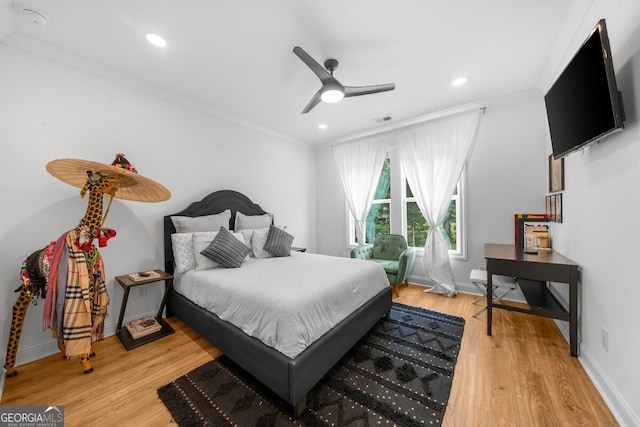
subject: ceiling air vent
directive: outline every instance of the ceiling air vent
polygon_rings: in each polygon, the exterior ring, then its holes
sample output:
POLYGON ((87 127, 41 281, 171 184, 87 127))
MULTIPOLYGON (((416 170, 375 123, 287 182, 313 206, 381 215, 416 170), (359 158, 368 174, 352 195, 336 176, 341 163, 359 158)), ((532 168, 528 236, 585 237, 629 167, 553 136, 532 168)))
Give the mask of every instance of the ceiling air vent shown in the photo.
POLYGON ((390 116, 385 116, 383 117, 374 119, 374 121, 378 123, 382 123, 388 121, 389 121, 393 118, 390 116))

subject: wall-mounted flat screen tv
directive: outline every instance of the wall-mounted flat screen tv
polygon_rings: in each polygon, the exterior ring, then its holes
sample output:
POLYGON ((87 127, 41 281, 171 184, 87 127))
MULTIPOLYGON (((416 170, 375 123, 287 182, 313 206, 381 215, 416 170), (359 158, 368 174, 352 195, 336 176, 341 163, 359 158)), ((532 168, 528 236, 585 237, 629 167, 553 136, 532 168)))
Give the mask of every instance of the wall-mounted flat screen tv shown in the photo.
POLYGON ((624 116, 621 94, 618 92, 605 20, 601 19, 589 36, 545 95, 545 101, 552 145, 552 151, 555 158, 561 158, 591 142, 599 140, 606 136, 623 128, 624 116))

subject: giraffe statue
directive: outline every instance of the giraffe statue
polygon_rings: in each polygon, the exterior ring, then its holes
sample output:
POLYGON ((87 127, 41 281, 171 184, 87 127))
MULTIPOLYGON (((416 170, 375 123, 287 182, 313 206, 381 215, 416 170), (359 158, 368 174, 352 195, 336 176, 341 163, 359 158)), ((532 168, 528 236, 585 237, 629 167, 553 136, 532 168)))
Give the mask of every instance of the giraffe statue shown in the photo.
POLYGON ((18 374, 14 367, 27 308, 32 301, 36 305, 39 299, 46 298, 44 321, 45 328, 51 328, 58 341, 59 347, 63 352, 65 358, 79 357, 85 375, 93 371, 89 360, 92 355, 91 344, 94 338, 102 339, 104 319, 109 298, 104 285, 104 270, 101 257, 98 250, 93 243, 94 238, 98 238, 99 247, 106 246, 106 241, 115 235, 115 231, 102 227, 112 200, 120 182, 119 175, 87 171, 87 180, 80 193, 83 198, 89 192, 88 205, 84 216, 76 228, 65 233, 56 241, 30 255, 23 263, 20 276, 23 283, 16 291, 20 293, 14 305, 5 365, 7 379, 18 374), (67 268, 60 261, 60 254, 66 250, 68 254, 65 258, 74 268, 63 272, 67 282, 58 282, 58 267, 67 268), (64 295, 64 314, 55 312, 56 298, 58 287, 64 295), (75 315, 73 324, 64 328, 57 323, 64 320, 67 312, 80 313, 75 315), (103 216, 103 197, 106 194, 111 196, 107 210, 103 216), (67 340, 69 334, 74 334, 74 339, 67 340), (81 295, 70 299, 68 294, 81 295), (74 326, 80 321, 80 329, 74 326), (91 330, 87 331, 87 325, 91 325, 91 330), (78 331, 84 327, 84 332, 78 331))

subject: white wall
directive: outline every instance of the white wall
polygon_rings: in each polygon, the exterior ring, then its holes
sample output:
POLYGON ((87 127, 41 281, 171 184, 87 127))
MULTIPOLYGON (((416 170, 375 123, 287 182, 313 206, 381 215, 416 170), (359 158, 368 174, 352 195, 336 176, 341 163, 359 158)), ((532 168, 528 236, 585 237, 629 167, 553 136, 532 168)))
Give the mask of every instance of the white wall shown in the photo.
MULTIPOLYGON (((640 202, 638 190, 640 179, 640 129, 638 121, 638 107, 640 100, 640 4, 633 0, 614 1, 594 0, 586 16, 579 22, 575 37, 558 39, 557 50, 566 53, 557 60, 549 63, 540 87, 547 88, 600 18, 606 18, 618 86, 623 95, 626 114, 626 129, 565 158, 565 190, 563 194, 563 224, 552 224, 553 246, 581 266, 581 355, 580 360, 594 380, 622 425, 635 426, 640 425, 640 395, 637 391, 640 372, 637 356, 640 345, 640 335, 637 331, 640 295, 636 266, 640 233, 635 223, 640 214, 640 202), (608 331, 608 351, 602 347, 602 328, 608 331)), ((547 134, 547 153, 552 150, 547 134)))
MULTIPOLYGON (((108 288, 111 298, 106 326, 107 335, 114 333, 122 298, 122 290, 112 277, 130 272, 163 267, 162 216, 178 211, 215 190, 232 189, 242 192, 275 216, 277 224, 286 225, 295 238, 294 244, 314 250, 316 229, 315 152, 311 147, 282 139, 205 114, 0 44, 0 159, 0 192, 3 204, 2 220, 0 224, 0 278, 0 354, 5 355, 12 308, 17 295, 12 291, 21 285, 18 276, 21 262, 32 252, 43 247, 64 232, 75 227, 84 214, 87 201, 79 197, 79 190, 49 175, 44 168, 48 161, 59 158, 79 158, 110 164, 117 152, 123 152, 140 173, 165 185, 173 194, 168 202, 146 204, 137 202, 114 200, 105 225, 118 233, 101 252, 105 262, 108 288)), ((29 307, 18 357, 18 364, 58 351, 49 332, 42 332, 42 304, 29 307)), ((132 290, 125 319, 156 312, 160 301, 162 286, 146 286, 132 290)), ((68 369, 79 369, 74 362, 68 369)))

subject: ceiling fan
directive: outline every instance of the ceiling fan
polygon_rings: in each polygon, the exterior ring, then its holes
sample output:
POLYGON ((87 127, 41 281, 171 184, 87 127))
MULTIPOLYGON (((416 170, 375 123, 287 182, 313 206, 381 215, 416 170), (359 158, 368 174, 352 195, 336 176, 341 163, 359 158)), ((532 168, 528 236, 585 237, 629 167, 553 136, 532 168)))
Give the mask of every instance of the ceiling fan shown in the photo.
POLYGON ((307 113, 321 101, 328 103, 336 103, 347 97, 357 96, 393 90, 395 89, 395 83, 366 86, 343 86, 332 74, 337 67, 339 62, 335 59, 330 59, 326 60, 323 67, 299 46, 295 46, 293 51, 316 75, 322 81, 322 86, 306 106, 301 114, 307 113))

